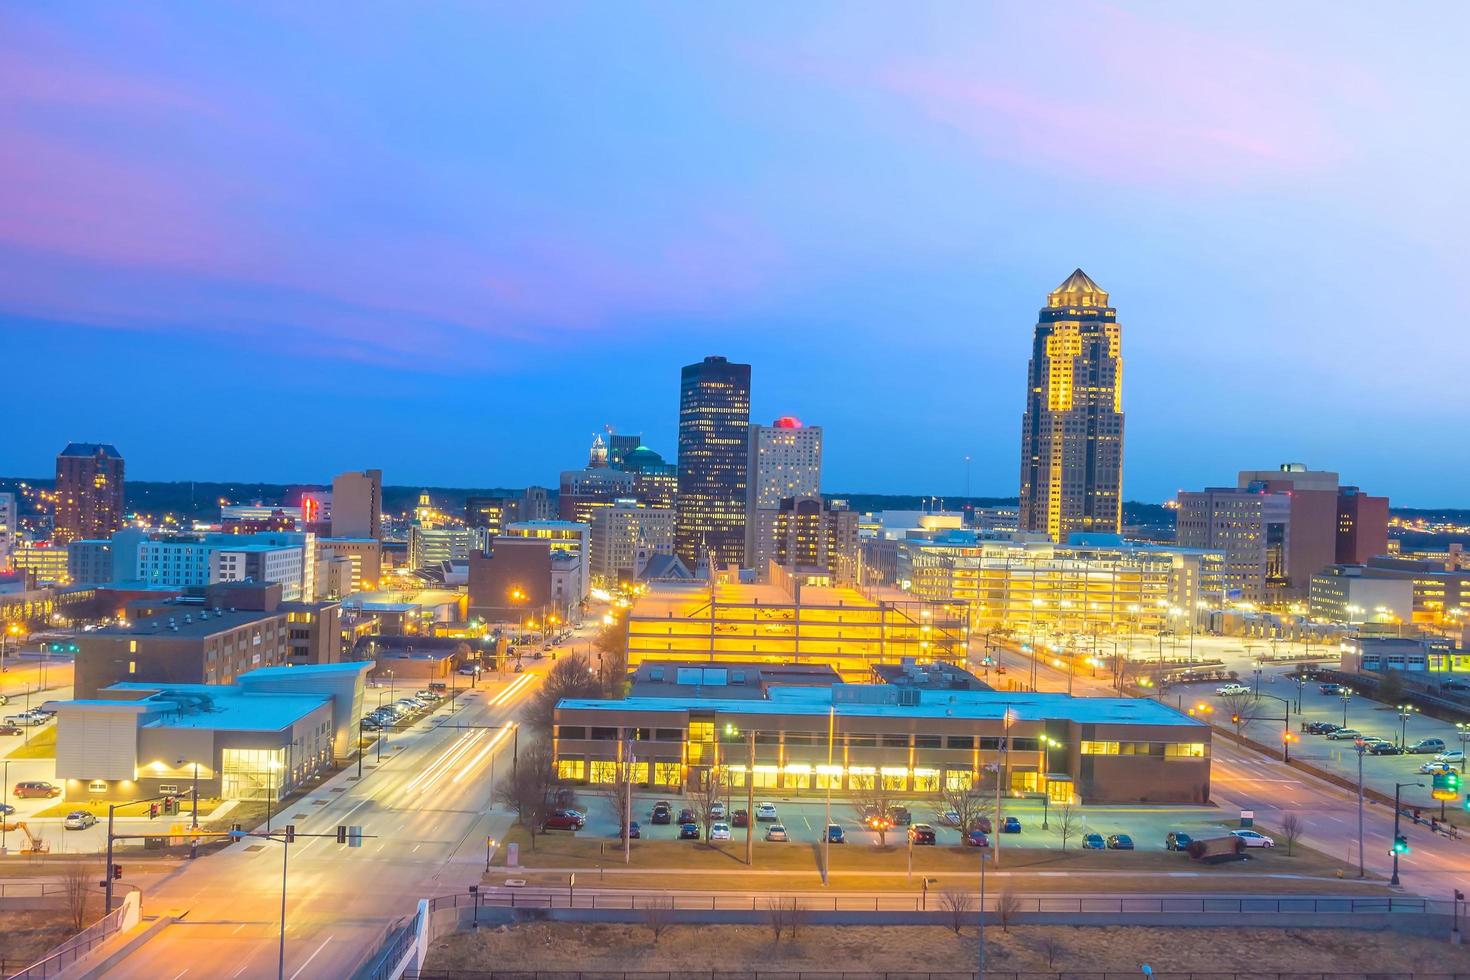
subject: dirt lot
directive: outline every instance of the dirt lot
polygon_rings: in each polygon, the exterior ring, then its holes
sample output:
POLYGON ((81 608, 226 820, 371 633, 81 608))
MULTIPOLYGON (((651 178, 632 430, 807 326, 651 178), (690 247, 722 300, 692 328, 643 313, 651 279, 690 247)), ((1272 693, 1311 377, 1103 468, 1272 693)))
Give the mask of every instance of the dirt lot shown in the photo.
MULTIPOLYGON (((656 942, 645 926, 535 923, 445 936, 433 943, 426 970, 521 970, 663 970, 954 971, 973 972, 977 943, 973 928, 958 936, 944 927, 881 926, 807 927, 774 943, 770 929, 756 926, 672 925, 656 942)), ((1120 927, 1014 926, 1006 933, 997 927, 986 929, 989 965, 1006 970, 1073 970, 1135 972, 1145 962, 1159 972, 1197 970, 1306 971, 1335 974, 1383 969, 1389 962, 1395 971, 1444 973, 1470 969, 1470 948, 1395 933, 1340 930, 1212 929, 1120 927)))
POLYGON ((68 914, 62 911, 9 911, 3 915, 3 926, 0 930, 0 960, 8 970, 13 966, 17 971, 35 960, 72 934, 68 914))

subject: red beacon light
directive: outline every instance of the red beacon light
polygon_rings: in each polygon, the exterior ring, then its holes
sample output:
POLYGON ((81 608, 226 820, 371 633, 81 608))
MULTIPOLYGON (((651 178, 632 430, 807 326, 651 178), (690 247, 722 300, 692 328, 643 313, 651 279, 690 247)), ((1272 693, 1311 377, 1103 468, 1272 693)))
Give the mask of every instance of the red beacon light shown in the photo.
POLYGON ((797 418, 793 416, 782 416, 775 420, 774 427, 784 429, 798 429, 803 427, 803 423, 797 418))

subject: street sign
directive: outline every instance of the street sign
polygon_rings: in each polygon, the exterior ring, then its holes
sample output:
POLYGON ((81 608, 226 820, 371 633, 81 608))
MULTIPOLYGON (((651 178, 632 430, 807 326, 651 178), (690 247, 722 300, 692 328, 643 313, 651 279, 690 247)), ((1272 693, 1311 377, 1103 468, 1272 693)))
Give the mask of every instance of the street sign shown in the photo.
POLYGON ((1453 771, 1433 773, 1431 796, 1434 800, 1453 801, 1459 799, 1459 774, 1453 771))

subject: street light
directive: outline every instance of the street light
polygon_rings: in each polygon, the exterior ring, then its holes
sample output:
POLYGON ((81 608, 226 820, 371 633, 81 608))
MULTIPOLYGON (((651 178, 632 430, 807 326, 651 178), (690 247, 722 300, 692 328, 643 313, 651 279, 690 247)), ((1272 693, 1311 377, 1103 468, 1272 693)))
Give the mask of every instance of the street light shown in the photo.
POLYGON ((1421 782, 1410 782, 1408 783, 1395 783, 1394 826, 1394 838, 1391 850, 1393 860, 1392 873, 1390 882, 1391 886, 1398 886, 1400 882, 1399 873, 1399 854, 1408 852, 1407 844, 1400 834, 1400 789, 1405 786, 1415 786, 1421 788, 1425 785, 1421 782))
POLYGON ((1043 800, 1043 830, 1049 829, 1048 819, 1049 803, 1049 752, 1052 747, 1061 747, 1062 743, 1058 742, 1047 735, 1043 735, 1040 740, 1043 748, 1044 762, 1041 777, 1043 800))
POLYGON ((1402 751, 1406 746, 1406 729, 1407 721, 1412 715, 1418 711, 1414 706, 1407 704, 1397 706, 1398 717, 1401 723, 1401 735, 1399 747, 1402 751))
POLYGON ((1343 709, 1343 718, 1342 727, 1347 728, 1347 708, 1354 692, 1349 687, 1341 687, 1339 690, 1339 695, 1342 701, 1343 709))
POLYGON ((1254 696, 1258 699, 1263 698, 1280 701, 1284 705, 1283 728, 1283 763, 1289 762, 1289 746, 1291 739, 1291 734, 1289 726, 1290 703, 1287 699, 1272 695, 1258 693, 1254 696))
POLYGON ((1470 724, 1462 722, 1457 722, 1456 727, 1458 738, 1461 745, 1461 772, 1463 775, 1466 771, 1466 765, 1465 754, 1467 743, 1470 743, 1470 724))

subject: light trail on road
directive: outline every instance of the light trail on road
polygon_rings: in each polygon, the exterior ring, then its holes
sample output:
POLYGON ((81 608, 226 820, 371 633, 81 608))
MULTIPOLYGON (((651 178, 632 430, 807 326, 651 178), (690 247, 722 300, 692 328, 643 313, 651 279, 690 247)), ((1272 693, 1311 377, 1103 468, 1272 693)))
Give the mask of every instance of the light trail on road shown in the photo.
POLYGON ((460 737, 424 770, 404 786, 403 795, 409 796, 424 793, 461 758, 471 750, 477 742, 484 738, 486 733, 484 729, 474 729, 460 737))
POLYGON ((531 674, 524 674, 509 685, 487 704, 491 707, 503 706, 520 695, 532 681, 535 675, 531 674))
POLYGON ((517 729, 519 723, 513 722, 508 722, 473 759, 462 768, 452 779, 451 783, 458 783, 470 773, 517 729))

